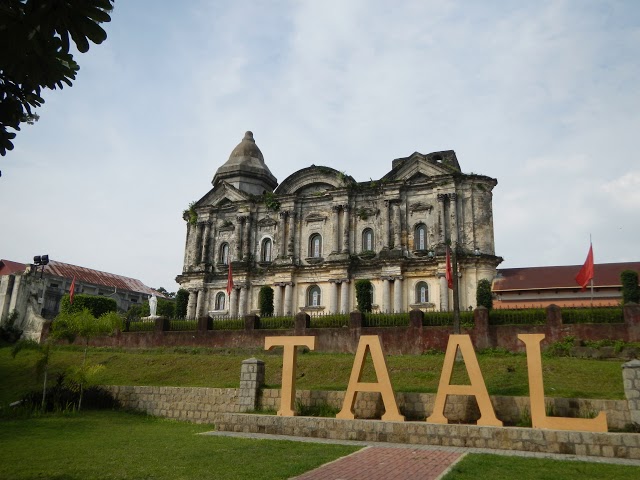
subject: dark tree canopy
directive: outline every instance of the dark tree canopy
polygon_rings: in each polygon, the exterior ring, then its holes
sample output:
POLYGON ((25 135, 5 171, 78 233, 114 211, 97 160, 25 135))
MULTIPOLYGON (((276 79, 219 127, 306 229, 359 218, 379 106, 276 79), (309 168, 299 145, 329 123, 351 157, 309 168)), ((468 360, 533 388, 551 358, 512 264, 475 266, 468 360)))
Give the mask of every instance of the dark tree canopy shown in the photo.
POLYGON ((108 36, 99 23, 111 21, 110 14, 116 0, 1 0, 0 5, 0 79, 0 154, 4 155, 15 146, 12 141, 23 122, 32 122, 38 118, 33 109, 43 104, 42 89, 62 89, 64 85, 71 86, 79 68, 70 51, 70 38, 81 54, 89 50, 89 42, 100 45, 108 36))

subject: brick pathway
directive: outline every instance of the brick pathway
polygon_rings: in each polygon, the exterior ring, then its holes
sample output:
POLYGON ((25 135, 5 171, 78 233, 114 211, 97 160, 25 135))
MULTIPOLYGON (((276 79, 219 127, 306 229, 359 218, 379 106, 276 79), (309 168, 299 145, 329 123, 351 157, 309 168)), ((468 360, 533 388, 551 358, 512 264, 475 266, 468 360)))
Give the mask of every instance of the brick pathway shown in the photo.
POLYGON ((439 450, 377 447, 373 446, 364 449, 315 469, 295 478, 299 480, 394 480, 432 480, 438 478, 464 455, 463 453, 439 450))

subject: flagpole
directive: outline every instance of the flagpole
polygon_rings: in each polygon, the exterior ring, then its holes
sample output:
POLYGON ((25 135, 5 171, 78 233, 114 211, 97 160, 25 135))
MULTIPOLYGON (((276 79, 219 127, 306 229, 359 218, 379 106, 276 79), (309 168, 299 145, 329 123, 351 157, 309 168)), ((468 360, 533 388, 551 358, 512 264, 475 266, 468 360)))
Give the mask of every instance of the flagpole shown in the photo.
MULTIPOLYGON (((595 276, 595 266, 594 264, 593 270, 593 274, 590 283, 591 289, 591 308, 593 308, 594 285, 594 281, 593 277, 595 276)), ((592 236, 590 232, 590 251, 592 251, 592 236)))

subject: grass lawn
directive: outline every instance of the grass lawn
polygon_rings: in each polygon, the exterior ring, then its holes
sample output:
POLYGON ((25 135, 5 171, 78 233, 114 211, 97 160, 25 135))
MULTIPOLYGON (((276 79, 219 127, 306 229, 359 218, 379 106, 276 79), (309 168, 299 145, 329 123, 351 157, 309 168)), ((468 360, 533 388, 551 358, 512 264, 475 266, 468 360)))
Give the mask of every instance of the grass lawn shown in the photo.
POLYGON ((593 463, 532 458, 477 454, 470 454, 457 464, 453 468, 444 478, 444 480, 475 480, 479 479, 506 480, 511 480, 515 478, 519 480, 548 480, 571 479, 607 480, 611 479, 622 480, 637 480, 640 476, 640 467, 623 465, 593 463))
POLYGON ((60 480, 117 479, 282 479, 297 475, 337 458, 355 452, 359 447, 278 441, 269 441, 196 435, 211 429, 211 426, 183 423, 128 413, 108 411, 88 411, 68 416, 50 416, 0 421, 0 479, 9 480, 44 478, 60 480))
MULTIPOLYGON (((254 356, 265 361, 267 386, 277 388, 281 383, 282 349, 271 352, 260 350, 233 350, 194 348, 156 349, 144 351, 93 348, 89 350, 88 361, 106 366, 98 382, 113 385, 153 385, 157 386, 238 387, 242 360, 254 356)), ((554 397, 613 399, 624 399, 621 369, 622 361, 593 360, 563 357, 542 357, 545 396, 554 397)), ((310 352, 298 356, 298 372, 297 389, 313 389, 346 390, 355 355, 310 352)), ((395 355, 386 357, 392 385, 396 391, 436 392, 445 354, 424 355, 395 355)), ((528 396, 526 357, 522 354, 488 354, 478 354, 480 366, 490 394, 528 396)), ((17 400, 27 391, 41 389, 41 384, 35 377, 35 352, 23 351, 15 359, 11 357, 9 347, 0 348, 0 404, 17 400)), ((82 352, 74 347, 57 347, 51 356, 50 379, 70 365, 80 363, 82 352)), ((466 378, 466 371, 463 364, 457 364, 454 370, 454 382, 463 383, 466 378)), ((362 381, 374 381, 373 369, 369 358, 362 381)))

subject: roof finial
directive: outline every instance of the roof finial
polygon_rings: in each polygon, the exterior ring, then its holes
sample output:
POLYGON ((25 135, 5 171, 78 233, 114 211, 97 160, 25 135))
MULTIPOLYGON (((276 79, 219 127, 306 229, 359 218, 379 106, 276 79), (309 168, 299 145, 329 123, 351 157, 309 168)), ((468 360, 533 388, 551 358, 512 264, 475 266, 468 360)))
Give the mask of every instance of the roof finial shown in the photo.
POLYGON ((246 131, 245 135, 243 139, 244 140, 249 140, 253 142, 255 142, 254 138, 253 137, 253 133, 250 131, 246 131))

